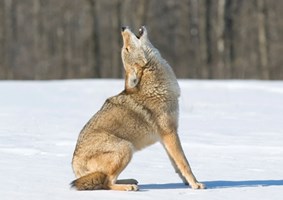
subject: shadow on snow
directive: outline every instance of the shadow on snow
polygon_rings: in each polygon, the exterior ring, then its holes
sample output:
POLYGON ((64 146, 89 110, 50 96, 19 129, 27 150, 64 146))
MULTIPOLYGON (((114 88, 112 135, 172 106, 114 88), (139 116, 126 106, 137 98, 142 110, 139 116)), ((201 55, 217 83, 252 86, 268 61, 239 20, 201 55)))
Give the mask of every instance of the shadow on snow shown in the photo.
MULTIPOLYGON (((215 181, 209 181, 203 182, 206 186, 207 189, 212 189, 227 188, 231 188, 250 187, 258 187, 277 186, 283 186, 283 180, 250 180, 236 181, 232 181, 219 180, 215 181)), ((187 186, 182 183, 167 183, 165 184, 143 184, 139 185, 140 190, 163 189, 177 189, 188 188, 188 186, 187 186)))

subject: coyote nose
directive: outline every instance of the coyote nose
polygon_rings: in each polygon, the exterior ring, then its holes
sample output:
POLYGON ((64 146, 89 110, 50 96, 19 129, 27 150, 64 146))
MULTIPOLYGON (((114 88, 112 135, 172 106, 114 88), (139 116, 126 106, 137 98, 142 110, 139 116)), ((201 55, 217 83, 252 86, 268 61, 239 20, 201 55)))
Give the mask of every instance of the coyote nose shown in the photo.
POLYGON ((128 27, 129 26, 122 26, 121 29, 122 32, 126 30, 128 27))

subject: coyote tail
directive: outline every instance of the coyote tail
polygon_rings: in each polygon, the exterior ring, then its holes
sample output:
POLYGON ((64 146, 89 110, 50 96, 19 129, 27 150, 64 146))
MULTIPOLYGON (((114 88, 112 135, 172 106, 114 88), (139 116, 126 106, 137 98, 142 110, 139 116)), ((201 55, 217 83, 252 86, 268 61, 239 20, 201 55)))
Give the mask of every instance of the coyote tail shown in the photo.
POLYGON ((110 189, 105 184, 107 176, 106 174, 99 172, 94 172, 81 177, 77 179, 70 183, 70 184, 72 188, 76 188, 78 190, 93 190, 110 189))

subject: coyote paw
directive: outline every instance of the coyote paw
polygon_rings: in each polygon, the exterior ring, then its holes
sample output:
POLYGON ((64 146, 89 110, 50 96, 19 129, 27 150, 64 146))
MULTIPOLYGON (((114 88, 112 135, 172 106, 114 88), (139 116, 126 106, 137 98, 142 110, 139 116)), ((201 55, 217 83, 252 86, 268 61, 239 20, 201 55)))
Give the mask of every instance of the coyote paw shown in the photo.
POLYGON ((138 191, 139 189, 137 185, 133 184, 113 184, 115 185, 110 185, 109 184, 108 189, 112 190, 127 191, 138 191))
POLYGON ((139 189, 137 185, 133 184, 134 185, 127 185, 125 188, 126 191, 138 191, 139 189))
POLYGON ((192 190, 193 189, 205 189, 205 185, 202 183, 197 182, 191 185, 192 190))

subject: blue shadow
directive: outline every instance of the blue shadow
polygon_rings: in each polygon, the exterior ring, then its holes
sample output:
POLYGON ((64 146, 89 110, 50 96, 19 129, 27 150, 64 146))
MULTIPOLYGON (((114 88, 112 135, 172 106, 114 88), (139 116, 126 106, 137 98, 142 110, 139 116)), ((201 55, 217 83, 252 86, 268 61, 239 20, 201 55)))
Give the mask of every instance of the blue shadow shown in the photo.
POLYGON ((220 180, 218 181, 209 181, 205 182, 206 186, 208 189, 227 188, 231 188, 248 187, 259 187, 278 186, 283 186, 283 180, 252 180, 234 181, 230 181, 220 180))
POLYGON ((178 189, 187 188, 189 187, 182 183, 168 183, 164 184, 144 184, 138 185, 140 190, 142 191, 143 190, 150 190, 159 189, 157 190, 162 189, 178 189))
MULTIPOLYGON (((219 180, 215 181, 210 181, 202 182, 206 185, 206 189, 213 189, 228 188, 232 188, 251 187, 259 187, 278 186, 283 186, 283 180, 250 180, 236 181, 232 181, 219 180)), ((187 186, 182 183, 167 183, 165 184, 143 184, 139 185, 140 190, 145 190, 164 189, 181 189, 190 187, 188 186, 187 186)))

